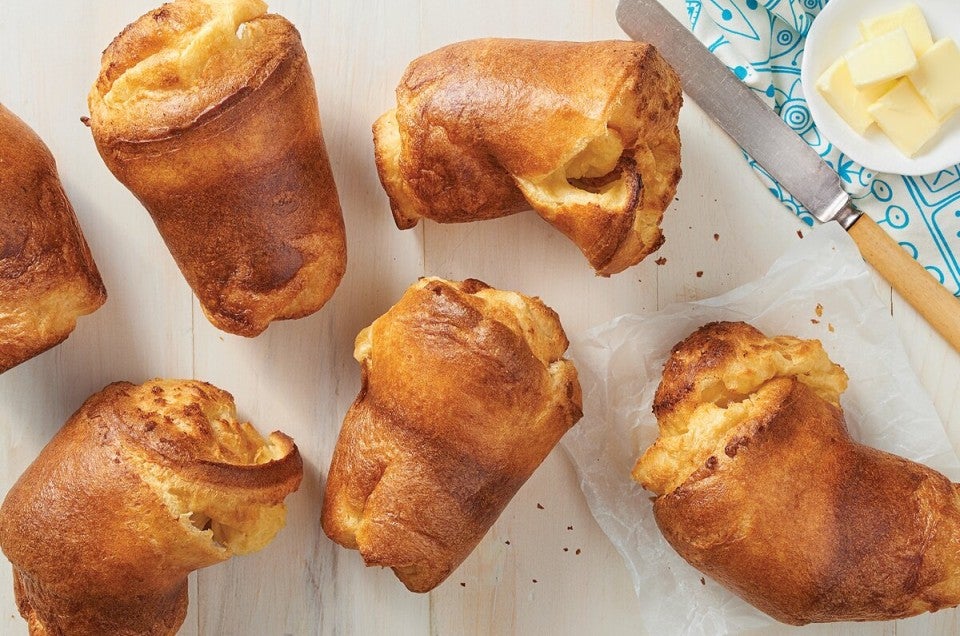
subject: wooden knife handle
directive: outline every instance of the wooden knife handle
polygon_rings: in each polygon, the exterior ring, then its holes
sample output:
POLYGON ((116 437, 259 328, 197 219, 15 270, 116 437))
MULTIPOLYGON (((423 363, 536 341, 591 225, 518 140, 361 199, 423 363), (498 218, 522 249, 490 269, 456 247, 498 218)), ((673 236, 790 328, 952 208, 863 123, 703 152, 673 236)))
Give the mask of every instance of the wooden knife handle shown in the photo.
POLYGON ((919 312, 928 323, 947 340, 956 351, 960 352, 960 299, 950 294, 948 290, 931 276, 929 272, 897 243, 866 214, 862 214, 848 230, 863 256, 898 293, 919 312))

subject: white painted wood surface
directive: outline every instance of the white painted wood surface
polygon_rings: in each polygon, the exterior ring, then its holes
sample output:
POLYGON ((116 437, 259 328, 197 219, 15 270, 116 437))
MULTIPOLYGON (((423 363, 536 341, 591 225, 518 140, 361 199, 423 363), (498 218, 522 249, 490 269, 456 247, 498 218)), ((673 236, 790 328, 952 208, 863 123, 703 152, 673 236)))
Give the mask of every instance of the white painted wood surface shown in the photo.
MULTIPOLYGON (((114 380, 142 381, 155 376, 200 378, 234 393, 242 415, 263 431, 281 429, 295 437, 307 464, 303 488, 289 500, 289 525, 266 550, 194 574, 184 635, 363 634, 643 634, 626 568, 589 514, 569 460, 557 449, 530 479, 475 552, 447 582, 429 595, 411 595, 388 572, 364 568, 357 553, 339 548, 324 536, 318 524, 323 481, 341 420, 360 384, 351 351, 355 334, 388 308, 417 276, 478 277, 493 285, 540 296, 560 313, 568 333, 578 332, 623 313, 649 312, 671 302, 712 296, 759 276, 804 226, 771 199, 728 140, 689 101, 681 115, 684 179, 663 224, 668 242, 655 257, 609 280, 595 278, 575 247, 531 213, 475 224, 444 226, 428 223, 406 233, 395 229, 373 165, 370 125, 392 103, 394 87, 409 59, 447 43, 484 35, 583 40, 623 37, 614 20, 614 0, 377 0, 274 0, 272 7, 299 27, 315 73, 325 134, 343 206, 349 242, 348 273, 334 298, 320 313, 299 321, 275 324, 260 338, 248 340, 219 332, 207 323, 143 208, 106 170, 80 117, 86 113, 85 96, 98 71, 100 52, 125 25, 156 5, 153 0, 4 0, 0 5, 0 101, 29 123, 51 148, 109 292, 108 305, 82 321, 66 343, 0 376, 0 491, 5 492, 63 422, 88 396, 114 380)), ((914 366, 956 444, 960 448, 960 358, 899 299, 891 296, 891 310, 914 366)), ((805 634, 954 634, 960 632, 956 610, 894 623, 811 627, 805 634)), ((27 634, 15 608, 9 567, 0 567, 0 634, 27 634)), ((877 280, 878 292, 890 298, 889 287, 877 280)), ((679 16, 682 2, 671 0, 670 6, 679 16)))

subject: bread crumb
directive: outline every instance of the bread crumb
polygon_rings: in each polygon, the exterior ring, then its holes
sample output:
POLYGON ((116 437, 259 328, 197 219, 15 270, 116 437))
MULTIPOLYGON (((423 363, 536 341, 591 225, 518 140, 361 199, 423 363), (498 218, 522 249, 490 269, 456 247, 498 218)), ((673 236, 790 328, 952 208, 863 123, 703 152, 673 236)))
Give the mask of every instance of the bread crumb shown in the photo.
POLYGON ((696 272, 696 277, 699 278, 703 277, 704 273, 704 271, 700 270, 696 272))
POLYGON ((568 532, 569 530, 573 530, 573 526, 572 525, 570 525, 568 526, 567 527, 568 532))
POLYGON ((580 555, 581 553, 581 549, 577 548, 575 552, 576 555, 580 555))
POLYGON ((542 510, 544 510, 544 506, 540 503, 538 502, 536 505, 537 509, 542 510))
POLYGON ((720 237, 719 233, 714 233, 713 235, 713 239, 718 242, 720 237))
POLYGON ((460 582, 460 586, 462 587, 466 587, 466 583, 464 582, 460 582))
POLYGON ((508 540, 506 540, 505 543, 505 545, 511 545, 511 542, 508 540))
POLYGON ((564 552, 568 552, 569 550, 569 548, 568 547, 564 547, 563 550, 564 552))
POLYGON ((820 324, 820 321, 816 319, 811 319, 811 323, 815 325, 820 324))
POLYGON ((532 581, 534 584, 538 583, 538 580, 536 579, 532 579, 532 581))
POLYGON ((706 578, 702 577, 700 579, 701 584, 705 586, 705 579, 706 578))
POLYGON ((823 313, 823 308, 822 304, 818 303, 816 306, 815 311, 817 317, 822 317, 823 313))
POLYGON ((803 239, 804 237, 802 230, 797 230, 797 234, 800 239, 803 239))
POLYGON ((831 324, 833 323, 828 323, 828 331, 831 333, 835 332, 835 327, 831 324))
POLYGON ((655 260, 656 264, 661 266, 666 264, 667 260, 666 257, 661 257, 655 260))

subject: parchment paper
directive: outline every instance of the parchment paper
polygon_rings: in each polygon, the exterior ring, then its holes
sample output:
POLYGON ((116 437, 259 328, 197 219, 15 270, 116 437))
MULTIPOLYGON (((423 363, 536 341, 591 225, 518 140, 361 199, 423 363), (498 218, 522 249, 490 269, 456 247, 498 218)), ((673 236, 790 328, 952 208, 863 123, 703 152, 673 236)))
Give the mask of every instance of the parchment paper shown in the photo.
POLYGON ((836 223, 821 224, 779 259, 764 277, 716 298, 674 305, 649 315, 625 315, 592 330, 573 342, 570 355, 579 369, 584 395, 584 417, 565 437, 562 443, 578 469, 582 488, 594 517, 624 558, 632 576, 638 599, 639 617, 647 634, 713 635, 738 632, 774 624, 773 620, 735 596, 685 563, 662 538, 653 517, 650 495, 631 479, 630 472, 638 456, 655 440, 657 429, 650 405, 671 347, 710 320, 744 320, 770 336, 785 335, 820 339, 832 360, 845 368, 851 381, 841 400, 850 433, 861 442, 926 464, 957 481, 960 465, 932 404, 910 366, 887 307, 879 299, 865 265, 854 243, 836 223))

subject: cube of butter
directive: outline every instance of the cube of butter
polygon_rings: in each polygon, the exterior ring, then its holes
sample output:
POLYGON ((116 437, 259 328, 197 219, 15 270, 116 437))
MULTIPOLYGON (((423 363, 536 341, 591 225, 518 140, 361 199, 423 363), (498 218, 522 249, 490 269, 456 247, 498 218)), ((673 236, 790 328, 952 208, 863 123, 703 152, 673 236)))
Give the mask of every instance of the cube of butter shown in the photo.
POLYGON ((872 84, 893 79, 912 72, 917 66, 917 59, 904 28, 899 28, 866 41, 849 52, 845 56, 854 85, 859 88, 872 84))
POLYGON ((898 10, 886 13, 876 17, 859 22, 859 30, 864 40, 868 40, 900 28, 905 29, 916 57, 921 56, 933 43, 929 27, 921 10, 917 5, 911 3, 898 10))
POLYGON ((868 111, 881 129, 902 152, 911 157, 917 154, 922 147, 935 136, 940 127, 940 121, 934 116, 912 84, 906 77, 897 82, 896 86, 869 107, 868 111))
POLYGON ((918 67, 908 77, 936 118, 942 121, 960 106, 960 51, 955 41, 949 38, 943 38, 930 47, 918 60, 918 67))
POLYGON ((858 89, 859 92, 868 103, 871 104, 876 101, 890 90, 895 87, 897 83, 897 78, 885 81, 876 83, 858 89))
POLYGON ((868 111, 868 107, 896 83, 892 80, 871 85, 862 89, 857 89, 853 83, 846 60, 842 56, 832 64, 817 80, 816 87, 827 102, 848 125, 862 136, 875 121, 868 111))

